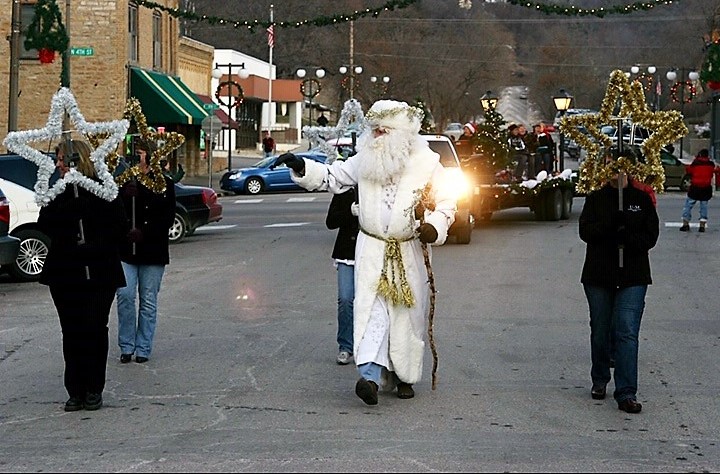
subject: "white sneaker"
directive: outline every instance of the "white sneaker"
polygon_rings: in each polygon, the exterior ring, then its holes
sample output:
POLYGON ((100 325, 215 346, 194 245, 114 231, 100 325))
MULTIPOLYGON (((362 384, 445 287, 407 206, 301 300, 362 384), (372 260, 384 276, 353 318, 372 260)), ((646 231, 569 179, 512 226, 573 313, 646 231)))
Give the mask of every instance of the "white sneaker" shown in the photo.
POLYGON ((351 359, 352 359, 352 354, 346 351, 340 351, 336 359, 337 364, 341 365, 345 365, 349 364, 351 359))

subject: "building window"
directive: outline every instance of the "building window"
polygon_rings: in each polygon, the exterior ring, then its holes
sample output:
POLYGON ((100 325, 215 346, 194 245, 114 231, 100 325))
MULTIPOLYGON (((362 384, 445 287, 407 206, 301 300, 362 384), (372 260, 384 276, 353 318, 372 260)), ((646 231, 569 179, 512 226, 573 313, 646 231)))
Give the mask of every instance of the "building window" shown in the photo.
POLYGON ((139 48, 138 27, 138 9, 137 5, 129 4, 128 11, 128 59, 130 62, 137 63, 139 58, 138 55, 139 48))
POLYGON ((162 17, 160 12, 156 11, 153 14, 153 69, 162 69, 162 17))
POLYGON ((24 43, 27 37, 26 32, 25 31, 32 22, 34 15, 35 4, 21 4, 21 16, 20 20, 21 24, 20 47, 20 59, 38 59, 38 51, 34 49, 29 50, 25 48, 24 43))
POLYGON ((276 102, 275 105, 276 113, 275 115, 276 123, 281 124, 289 124, 288 104, 283 102, 276 102))

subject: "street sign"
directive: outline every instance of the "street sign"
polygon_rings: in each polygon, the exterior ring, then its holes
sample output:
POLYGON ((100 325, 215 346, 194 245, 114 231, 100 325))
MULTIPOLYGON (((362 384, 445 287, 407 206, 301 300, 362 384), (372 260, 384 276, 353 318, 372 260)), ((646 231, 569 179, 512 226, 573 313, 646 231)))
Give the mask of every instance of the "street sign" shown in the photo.
POLYGON ((73 56, 93 56, 94 54, 94 49, 91 47, 71 47, 70 50, 70 55, 73 56))
POLYGON ((204 133, 209 136, 213 137, 222 130, 223 124, 219 118, 213 114, 206 117, 202 122, 201 127, 204 133))
POLYGON ((203 109, 206 111, 210 112, 219 109, 219 105, 214 103, 204 103, 203 105, 203 109))

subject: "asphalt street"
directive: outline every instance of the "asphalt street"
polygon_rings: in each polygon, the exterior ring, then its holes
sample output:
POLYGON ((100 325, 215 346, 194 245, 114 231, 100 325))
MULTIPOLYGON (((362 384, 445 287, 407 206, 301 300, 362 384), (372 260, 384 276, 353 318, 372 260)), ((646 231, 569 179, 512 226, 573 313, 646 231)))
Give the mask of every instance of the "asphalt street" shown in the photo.
POLYGON ((719 356, 720 334, 718 281, 720 277, 720 203, 710 200, 710 226, 706 234, 677 232, 684 194, 676 191, 657 196, 662 235, 651 255, 654 284, 650 287, 640 337, 639 398, 644 410, 635 416, 619 411, 611 397, 599 402, 590 398, 589 328, 586 302, 579 279, 585 247, 577 235, 577 221, 584 199, 576 197, 570 221, 536 222, 527 209, 505 210, 474 230, 470 245, 447 244, 432 250, 438 293, 434 330, 439 356, 438 389, 430 387, 431 356, 427 350, 424 377, 410 401, 382 392, 378 406, 366 406, 353 393, 357 370, 335 364, 336 282, 330 256, 335 234, 323 224, 330 196, 322 192, 223 197, 224 218, 173 246, 160 295, 159 319, 154 349, 148 364, 119 364, 116 312, 112 308, 105 406, 97 412, 65 413, 60 327, 47 288, 35 283, 16 283, 0 276, 0 471, 219 472, 720 472, 719 356))

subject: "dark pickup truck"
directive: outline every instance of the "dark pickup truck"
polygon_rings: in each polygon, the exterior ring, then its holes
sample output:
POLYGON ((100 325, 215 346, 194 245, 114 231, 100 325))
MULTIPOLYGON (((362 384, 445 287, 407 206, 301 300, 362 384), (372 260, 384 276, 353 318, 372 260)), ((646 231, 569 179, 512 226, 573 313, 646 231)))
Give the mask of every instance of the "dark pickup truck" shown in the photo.
POLYGON ((496 172, 488 163, 484 155, 472 155, 462 160, 462 166, 466 176, 470 179, 472 188, 471 211, 476 221, 490 220, 494 212, 506 209, 521 207, 528 207, 535 215, 536 220, 545 221, 553 221, 568 219, 572 211, 572 206, 575 184, 567 171, 561 175, 545 177, 539 174, 540 179, 514 182, 508 174, 501 172, 496 172))

